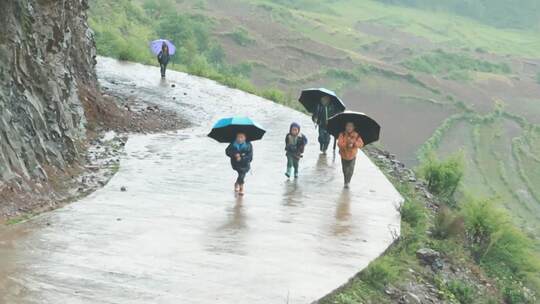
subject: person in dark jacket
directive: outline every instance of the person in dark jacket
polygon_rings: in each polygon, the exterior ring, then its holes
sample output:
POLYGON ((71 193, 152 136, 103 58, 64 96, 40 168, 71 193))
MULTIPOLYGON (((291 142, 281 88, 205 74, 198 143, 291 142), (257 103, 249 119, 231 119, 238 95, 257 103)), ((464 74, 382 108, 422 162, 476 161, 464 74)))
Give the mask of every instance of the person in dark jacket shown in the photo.
POLYGON ((246 140, 246 135, 242 133, 238 133, 235 141, 230 144, 226 149, 226 155, 230 158, 232 169, 238 172, 238 177, 235 183, 234 188, 237 193, 241 195, 245 194, 244 193, 244 188, 245 176, 249 171, 251 162, 253 158, 253 148, 251 143, 246 140))
POLYGON ((161 51, 159 53, 157 57, 158 61, 160 65, 161 71, 161 77, 164 78, 165 78, 165 76, 167 65, 170 59, 169 49, 167 44, 164 42, 163 42, 161 51))
POLYGON ((313 114, 312 119, 315 124, 317 124, 319 132, 318 140, 320 144, 320 150, 323 154, 327 151, 330 141, 330 134, 327 129, 328 119, 334 115, 338 113, 338 111, 335 106, 331 102, 330 96, 323 96, 320 102, 317 106, 313 114))
POLYGON ((290 126, 289 132, 286 136, 285 141, 285 147, 287 159, 287 169, 285 175, 289 178, 291 177, 294 169, 294 178, 298 178, 299 170, 299 162, 302 157, 303 151, 304 153, 304 148, 307 143, 307 139, 304 135, 300 133, 300 125, 293 122, 290 126))

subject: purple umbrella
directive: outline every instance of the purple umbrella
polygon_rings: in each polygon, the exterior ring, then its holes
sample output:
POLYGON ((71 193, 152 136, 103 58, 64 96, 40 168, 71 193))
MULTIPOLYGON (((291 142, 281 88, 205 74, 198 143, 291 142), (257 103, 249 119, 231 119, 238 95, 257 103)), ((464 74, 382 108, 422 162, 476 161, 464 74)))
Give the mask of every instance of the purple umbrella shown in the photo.
POLYGON ((162 44, 165 43, 168 45, 169 50, 169 54, 171 55, 175 54, 176 50, 176 48, 173 43, 172 44, 169 40, 163 39, 159 39, 154 41, 153 40, 150 44, 150 47, 153 54, 157 56, 160 52, 162 49, 162 44))

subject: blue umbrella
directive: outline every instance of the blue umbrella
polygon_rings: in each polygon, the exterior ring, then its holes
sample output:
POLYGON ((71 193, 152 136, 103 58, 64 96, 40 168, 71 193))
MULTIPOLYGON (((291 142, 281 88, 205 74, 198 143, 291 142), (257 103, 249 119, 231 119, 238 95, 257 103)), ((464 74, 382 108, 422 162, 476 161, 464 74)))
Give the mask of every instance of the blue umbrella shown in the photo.
POLYGON ((238 133, 243 133, 246 135, 247 141, 253 141, 261 139, 264 135, 266 131, 260 126, 249 118, 247 117, 231 117, 221 119, 215 124, 212 130, 208 135, 210 137, 222 143, 230 143, 234 141, 238 133))
POLYGON ((330 90, 323 88, 312 88, 303 90, 299 99, 308 112, 313 113, 315 112, 317 105, 320 101, 323 96, 328 96, 331 98, 331 102, 336 108, 338 112, 343 112, 346 108, 346 107, 342 100, 338 97, 336 93, 330 90))
POLYGON ((152 41, 150 44, 150 48, 153 54, 157 56, 161 51, 162 49, 162 44, 165 43, 166 43, 169 49, 169 54, 171 55, 175 54, 176 50, 176 48, 174 44, 168 40, 164 39, 157 39, 159 40, 152 41))

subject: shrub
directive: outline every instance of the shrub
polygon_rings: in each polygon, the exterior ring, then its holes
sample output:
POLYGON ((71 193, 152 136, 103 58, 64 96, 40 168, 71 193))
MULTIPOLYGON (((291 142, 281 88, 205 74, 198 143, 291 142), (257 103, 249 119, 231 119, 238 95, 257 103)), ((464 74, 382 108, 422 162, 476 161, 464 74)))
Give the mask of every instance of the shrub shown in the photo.
POLYGON ((537 303, 536 300, 535 295, 520 282, 512 281, 514 282, 506 283, 502 290, 502 292, 505 303, 512 304, 528 304, 537 303))
POLYGON ((199 76, 203 77, 210 78, 215 72, 204 56, 198 55, 197 56, 196 55, 188 66, 188 73, 199 76))
POLYGON ((471 199, 462 206, 465 220, 466 236, 474 258, 478 261, 483 257, 490 246, 492 242, 492 237, 499 228, 500 225, 504 225, 507 217, 499 210, 494 208, 491 202, 492 201, 471 199))
POLYGON ((326 73, 327 76, 335 79, 339 79, 343 80, 356 82, 359 81, 359 77, 355 74, 352 72, 340 69, 336 69, 332 68, 327 70, 326 73))
POLYGON ((232 69, 232 73, 236 75, 240 75, 246 77, 247 77, 251 76, 252 68, 252 64, 245 62, 233 66, 232 69))
POLYGON ((246 29, 239 27, 241 28, 237 28, 234 32, 227 34, 234 41, 239 45, 242 46, 246 46, 251 45, 255 43, 254 39, 250 37, 248 32, 246 29))
POLYGON ((445 239, 449 237, 455 237, 460 236, 464 234, 464 226, 463 217, 453 212, 447 206, 442 206, 439 210, 435 216, 434 221, 434 225, 432 231, 433 237, 440 239, 445 239))
POLYGON ((473 257, 490 275, 507 280, 514 278, 522 279, 540 269, 540 259, 534 254, 533 242, 522 232, 512 225, 506 212, 495 207, 491 201, 487 200, 478 200, 470 199, 467 203, 463 205, 463 212, 465 224, 467 243, 471 251, 473 257))
POLYGON ((388 258, 384 257, 369 264, 369 265, 363 273, 361 279, 372 286, 376 288, 381 289, 385 287, 389 283, 393 282, 399 275, 399 271, 397 267, 391 264, 388 258))
POLYGON ((464 170, 463 154, 456 154, 443 161, 438 160, 434 154, 435 153, 429 153, 424 163, 420 169, 420 174, 425 178, 428 183, 428 190, 434 194, 440 196, 441 198, 451 200, 462 178, 464 170))
POLYGON ((471 74, 469 71, 463 70, 459 70, 455 71, 452 71, 445 77, 450 80, 461 81, 468 81, 472 79, 471 74))
POLYGON ((164 14, 174 5, 171 0, 145 0, 142 6, 145 11, 150 15, 154 17, 158 18, 163 14, 164 14))
POLYGON ((118 59, 122 61, 137 61, 137 57, 136 52, 131 48, 126 46, 120 50, 118 54, 118 59))
POLYGON ((207 52, 206 56, 211 63, 216 64, 223 64, 224 61, 226 57, 225 52, 222 46, 217 44, 212 46, 211 46, 207 52))
POLYGON ((473 303, 475 291, 471 285, 466 282, 459 280, 454 280, 449 282, 448 282, 446 287, 452 294, 461 304, 466 304, 473 303))
POLYGON ((280 91, 279 89, 271 88, 270 89, 266 89, 262 91, 262 97, 264 97, 266 99, 271 100, 275 102, 283 104, 286 102, 286 98, 284 92, 280 91))
POLYGON ((223 83, 231 87, 236 88, 249 93, 253 94, 257 94, 257 90, 253 84, 248 80, 247 79, 231 75, 227 75, 224 79, 223 83))
POLYGON ((423 205, 419 202, 407 199, 400 208, 401 218, 406 222, 412 227, 416 227, 425 217, 425 210, 423 205))

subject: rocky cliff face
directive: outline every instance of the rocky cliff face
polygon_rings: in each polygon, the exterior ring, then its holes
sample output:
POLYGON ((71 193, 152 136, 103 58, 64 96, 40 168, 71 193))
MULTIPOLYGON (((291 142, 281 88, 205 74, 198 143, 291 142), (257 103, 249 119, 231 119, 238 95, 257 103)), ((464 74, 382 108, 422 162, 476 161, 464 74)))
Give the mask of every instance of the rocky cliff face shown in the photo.
POLYGON ((1 0, 0 6, 0 193, 9 185, 25 186, 30 181, 47 180, 49 172, 56 170, 64 170, 76 161, 86 134, 85 129, 86 123, 81 95, 91 92, 97 92, 97 82, 94 70, 95 50, 92 34, 88 27, 86 12, 88 7, 87 0, 1 0))

